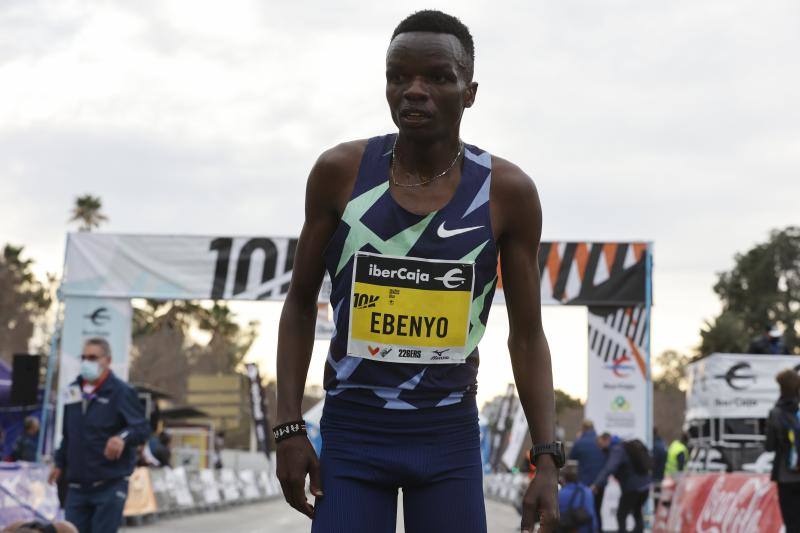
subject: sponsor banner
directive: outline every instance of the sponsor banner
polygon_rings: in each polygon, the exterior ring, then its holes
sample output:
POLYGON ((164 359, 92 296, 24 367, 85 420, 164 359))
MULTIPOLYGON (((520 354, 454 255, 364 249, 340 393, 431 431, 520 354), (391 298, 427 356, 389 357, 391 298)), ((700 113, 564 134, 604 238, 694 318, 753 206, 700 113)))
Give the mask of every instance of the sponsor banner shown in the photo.
POLYGON ((80 370, 80 358, 84 342, 89 338, 98 337, 105 339, 110 344, 112 357, 111 368, 116 376, 123 380, 128 380, 129 357, 131 338, 132 307, 129 299, 115 298, 89 298, 69 296, 64 299, 64 318, 59 365, 55 442, 57 448, 62 436, 61 427, 64 401, 75 401, 75 393, 80 400, 80 392, 68 385, 78 377, 80 370))
POLYGON ((358 252, 354 260, 352 294, 350 309, 348 355, 381 361, 412 363, 460 363, 465 359, 474 281, 474 264, 470 263, 378 255, 358 252))
MULTIPOLYGON (((122 235, 90 232, 68 234, 65 271, 62 287, 63 295, 74 296, 136 297, 162 299, 238 299, 249 300, 282 299, 288 291, 297 239, 259 236, 234 237, 230 236, 122 235)), ((543 304, 560 305, 636 305, 646 301, 646 255, 650 245, 643 242, 541 242, 538 259, 541 275, 541 299, 543 304)), ((330 280, 325 276, 319 301, 327 301, 330 291, 330 280)), ((504 303, 503 290, 496 290, 495 303, 504 303)), ((502 289, 502 277, 498 266, 498 289, 502 289)))
POLYGON ((528 432, 528 426, 524 411, 518 397, 515 397, 515 409, 507 446, 501 458, 502 463, 510 470, 518 466, 523 444, 524 444, 526 435, 528 432))
POLYGON ((689 365, 689 385, 687 393, 687 420, 721 417, 728 418, 764 418, 772 407, 780 394, 774 377, 781 371, 788 368, 800 370, 800 365, 796 356, 733 354, 713 354, 689 365))
MULTIPOLYGON (((541 285, 541 303, 547 305, 603 305, 618 306, 642 304, 646 302, 646 255, 650 250, 650 244, 643 242, 562 242, 541 242, 538 257, 541 285)), ((498 263, 498 284, 494 303, 504 303, 502 275, 498 263)))
POLYGON ((33 463, 18 462, 14 463, 0 463, 0 527, 18 520, 55 520, 59 514, 59 503, 55 485, 50 485, 47 481, 50 469, 48 465, 33 463))
MULTIPOLYGON (((288 290, 297 240, 288 238, 149 235, 123 235, 83 232, 68 234, 65 271, 62 287, 63 294, 70 296, 98 296, 128 298, 137 297, 160 299, 230 299, 251 300, 282 299, 288 290)), ((320 299, 326 302, 329 292, 323 292, 320 299)), ((331 287, 329 283, 323 283, 323 289, 331 287)))
POLYGON ((678 480, 667 515, 666 520, 658 519, 654 532, 710 532, 743 533, 755 532, 766 533, 778 533, 784 530, 778 502, 776 485, 771 482, 768 475, 740 473, 712 474, 685 475, 678 480))
POLYGON ((608 432, 624 438, 638 438, 648 443, 647 414, 647 397, 648 391, 646 334, 648 327, 645 306, 621 308, 589 307, 588 312, 589 347, 588 378, 588 396, 585 412, 588 419, 592 420, 599 432, 608 432))
POLYGON ((512 383, 508 383, 506 394, 501 401, 498 413, 491 432, 493 438, 491 446, 491 458, 490 462, 493 469, 497 470, 502 456, 501 452, 505 447, 508 428, 508 422, 509 414, 515 398, 515 385, 512 383))
POLYGON ((259 450, 267 454, 268 460, 270 451, 269 428, 265 399, 257 365, 253 363, 247 363, 245 366, 249 381, 250 403, 254 429, 259 450))

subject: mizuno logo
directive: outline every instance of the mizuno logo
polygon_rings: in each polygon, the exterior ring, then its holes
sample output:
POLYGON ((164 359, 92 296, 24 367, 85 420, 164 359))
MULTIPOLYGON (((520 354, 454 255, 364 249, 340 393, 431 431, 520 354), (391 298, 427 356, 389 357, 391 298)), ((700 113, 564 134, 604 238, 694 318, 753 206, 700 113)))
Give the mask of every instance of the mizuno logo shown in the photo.
POLYGON ((446 288, 451 289, 456 288, 463 284, 465 280, 465 278, 458 276, 463 273, 461 268, 455 268, 450 270, 442 276, 433 279, 441 281, 446 288))
POLYGON ((449 230, 445 228, 445 222, 441 222, 443 223, 438 227, 437 232, 438 236, 443 239, 447 238, 468 232, 477 229, 484 227, 482 226, 478 226, 463 228, 449 230))

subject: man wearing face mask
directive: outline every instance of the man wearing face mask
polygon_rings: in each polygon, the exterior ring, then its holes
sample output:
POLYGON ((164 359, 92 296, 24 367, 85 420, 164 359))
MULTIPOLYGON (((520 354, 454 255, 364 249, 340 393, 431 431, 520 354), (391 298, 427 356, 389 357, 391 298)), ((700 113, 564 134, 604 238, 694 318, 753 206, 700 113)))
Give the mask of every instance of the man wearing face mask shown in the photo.
POLYGON ((63 434, 61 444, 55 455, 55 465, 50 476, 50 483, 56 482, 65 470, 67 479, 66 519, 75 525, 81 533, 97 533, 116 532, 120 524, 127 493, 128 479, 135 465, 137 446, 145 442, 149 435, 149 426, 144 415, 144 409, 134 389, 114 375, 110 369, 111 353, 109 343, 103 338, 91 338, 86 341, 82 350, 80 374, 66 392, 63 422, 63 434))

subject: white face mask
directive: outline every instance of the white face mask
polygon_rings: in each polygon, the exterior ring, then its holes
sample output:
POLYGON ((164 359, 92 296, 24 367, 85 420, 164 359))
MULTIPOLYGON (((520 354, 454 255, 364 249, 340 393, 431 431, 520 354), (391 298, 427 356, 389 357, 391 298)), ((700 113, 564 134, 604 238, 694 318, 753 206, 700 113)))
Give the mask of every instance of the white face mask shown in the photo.
POLYGON ((81 362, 80 373, 83 378, 88 381, 94 381, 98 379, 101 373, 101 369, 100 365, 98 361, 93 361, 85 360, 81 362))

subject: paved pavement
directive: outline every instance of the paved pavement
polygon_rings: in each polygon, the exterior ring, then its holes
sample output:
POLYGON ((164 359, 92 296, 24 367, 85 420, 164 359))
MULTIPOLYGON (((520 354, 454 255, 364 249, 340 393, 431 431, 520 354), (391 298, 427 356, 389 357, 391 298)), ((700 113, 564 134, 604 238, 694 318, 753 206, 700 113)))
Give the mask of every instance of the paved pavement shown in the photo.
MULTIPOLYGON (((125 533, 202 533, 206 532, 245 533, 308 533, 310 529, 310 520, 291 509, 281 498, 266 502, 233 507, 225 510, 211 513, 201 513, 168 519, 163 519, 149 525, 124 528, 125 533)), ((488 530, 493 533, 519 533, 519 517, 516 511, 510 506, 487 500, 486 503, 488 530)), ((402 510, 399 505, 397 533, 403 533, 402 510)))

